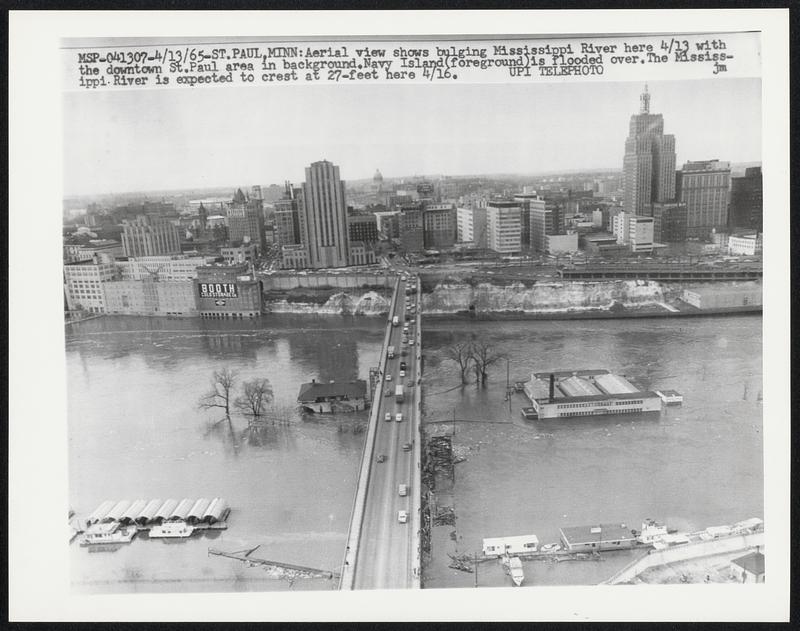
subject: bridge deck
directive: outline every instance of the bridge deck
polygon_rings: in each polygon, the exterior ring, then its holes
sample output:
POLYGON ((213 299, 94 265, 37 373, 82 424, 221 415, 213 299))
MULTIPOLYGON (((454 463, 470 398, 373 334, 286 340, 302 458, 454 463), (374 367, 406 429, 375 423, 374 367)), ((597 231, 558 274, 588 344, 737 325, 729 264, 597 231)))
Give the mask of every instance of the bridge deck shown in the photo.
POLYGON ((420 475, 419 415, 420 405, 420 348, 419 281, 414 282, 417 292, 407 298, 414 311, 406 307, 406 281, 398 280, 391 307, 380 362, 381 380, 375 392, 351 522, 340 589, 419 588, 420 475), (404 392, 402 400, 395 396, 395 387, 402 384, 404 392), (388 359, 387 352, 389 345, 397 349, 394 358, 388 359), (399 511, 407 511, 407 521, 403 524, 399 519, 399 511), (399 485, 407 485, 407 495, 399 496, 399 485), (406 363, 405 374, 401 377, 400 363, 406 363), (398 317, 398 326, 391 325, 393 316, 398 317), (402 414, 402 421, 396 421, 396 414, 402 414), (409 328, 407 337, 403 330, 406 324, 409 328), (410 449, 404 450, 404 445, 410 445, 410 449), (382 462, 378 462, 378 456, 383 456, 382 462), (391 421, 384 420, 387 413, 391 421))

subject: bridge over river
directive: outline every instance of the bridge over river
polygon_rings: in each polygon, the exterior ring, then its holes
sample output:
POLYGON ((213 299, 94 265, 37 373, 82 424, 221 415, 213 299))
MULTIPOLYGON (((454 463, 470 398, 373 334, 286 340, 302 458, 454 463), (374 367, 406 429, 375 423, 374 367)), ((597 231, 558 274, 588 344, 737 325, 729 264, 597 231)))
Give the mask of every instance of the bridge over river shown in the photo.
POLYGON ((421 464, 420 423, 421 351, 420 281, 405 274, 397 280, 388 317, 379 366, 381 380, 376 385, 362 459, 339 586, 342 590, 420 588, 421 464))

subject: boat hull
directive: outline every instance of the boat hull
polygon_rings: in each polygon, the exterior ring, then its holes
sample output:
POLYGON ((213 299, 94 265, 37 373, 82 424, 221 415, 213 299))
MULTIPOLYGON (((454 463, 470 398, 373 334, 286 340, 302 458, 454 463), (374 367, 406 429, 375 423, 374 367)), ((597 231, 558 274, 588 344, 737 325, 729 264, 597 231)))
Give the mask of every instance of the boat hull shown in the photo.
POLYGON ((194 527, 183 523, 176 524, 171 523, 152 527, 149 532, 149 538, 189 538, 194 532, 194 527))

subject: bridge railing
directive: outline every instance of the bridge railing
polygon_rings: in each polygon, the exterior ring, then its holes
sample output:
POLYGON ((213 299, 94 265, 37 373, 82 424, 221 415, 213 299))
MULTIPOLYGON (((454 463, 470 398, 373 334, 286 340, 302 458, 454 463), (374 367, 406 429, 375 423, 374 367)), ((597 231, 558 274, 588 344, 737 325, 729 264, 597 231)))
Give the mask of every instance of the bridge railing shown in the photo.
POLYGON ((415 437, 413 455, 414 459, 413 492, 412 518, 413 536, 411 548, 415 556, 412 565, 412 587, 418 590, 421 586, 421 577, 422 573, 421 560, 422 556, 421 543, 422 516, 421 511, 421 451, 422 445, 420 429, 421 425, 422 381, 421 357, 422 353, 421 337, 422 333, 421 320, 421 281, 417 278, 415 329, 416 367, 415 373, 417 380, 415 391, 416 408, 412 414, 413 432, 415 437))
POLYGON ((339 590, 353 590, 361 530, 366 500, 366 496, 374 451, 375 437, 379 420, 378 417, 382 392, 385 382, 386 365, 388 360, 387 355, 392 326, 391 320, 394 313, 399 292, 401 278, 397 277, 381 352, 379 380, 374 393, 366 437, 360 465, 358 483, 353 505, 339 584, 339 590))

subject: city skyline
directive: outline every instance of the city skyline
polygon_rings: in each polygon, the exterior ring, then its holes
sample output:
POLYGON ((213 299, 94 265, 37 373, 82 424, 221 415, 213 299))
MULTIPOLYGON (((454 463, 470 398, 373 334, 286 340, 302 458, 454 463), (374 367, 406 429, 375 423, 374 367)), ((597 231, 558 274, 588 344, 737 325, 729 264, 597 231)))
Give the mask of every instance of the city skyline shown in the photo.
MULTIPOLYGON (((341 167, 343 181, 369 179, 378 167, 387 179, 426 173, 464 175, 621 169, 624 155, 625 130, 631 113, 636 111, 642 82, 578 84, 413 86, 281 87, 280 98, 263 100, 264 88, 244 88, 231 90, 115 92, 101 94, 69 93, 64 96, 64 196, 96 195, 147 190, 224 187, 231 182, 264 182, 302 181, 305 167, 312 161, 326 159, 341 167)), ((677 162, 717 158, 735 163, 761 161, 761 126, 751 122, 761 120, 760 79, 649 82, 653 110, 663 114, 677 140, 677 162)))

